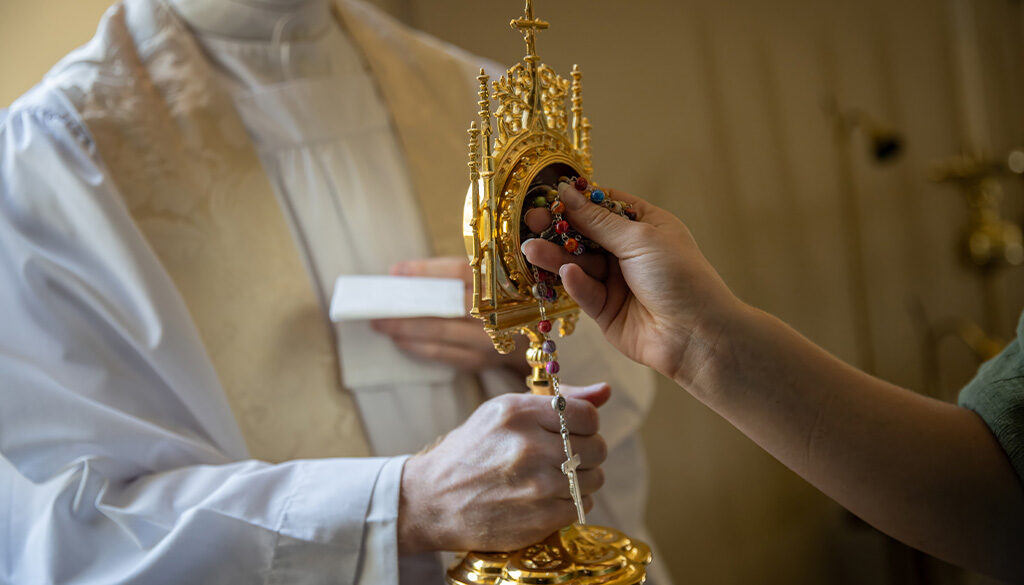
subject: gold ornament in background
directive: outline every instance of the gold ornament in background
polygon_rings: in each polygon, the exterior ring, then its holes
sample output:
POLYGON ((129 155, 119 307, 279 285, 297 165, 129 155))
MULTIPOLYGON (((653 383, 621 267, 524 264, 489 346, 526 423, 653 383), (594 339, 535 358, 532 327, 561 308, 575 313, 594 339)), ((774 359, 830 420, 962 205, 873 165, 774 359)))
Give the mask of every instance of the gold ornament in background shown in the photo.
MULTIPOLYGON (((523 16, 509 23, 524 36, 528 54, 489 89, 487 74, 480 70, 479 127, 475 121, 469 129, 470 187, 465 206, 464 239, 474 275, 473 316, 481 319, 497 350, 506 354, 514 349, 516 335, 525 334, 530 344, 526 354, 533 371, 525 382, 534 394, 552 395, 552 379, 544 369, 543 336, 536 327, 541 318, 540 304, 531 291, 536 283, 532 269, 521 252, 521 220, 529 186, 538 179, 553 185, 559 176, 591 176, 590 124, 582 114, 581 71, 574 66, 570 81, 558 75, 552 68, 540 62, 535 45, 536 31, 546 29, 550 24, 533 16, 532 0, 527 0, 523 16), (493 113, 497 136, 491 122, 491 99, 498 105, 493 113)), ((447 582, 452 585, 546 585, 638 585, 646 582, 646 565, 652 561, 650 547, 611 528, 574 524, 525 549, 504 553, 471 552, 448 571, 447 582)), ((558 284, 558 299, 546 306, 546 319, 558 323, 561 336, 571 335, 578 317, 579 308, 558 284)))

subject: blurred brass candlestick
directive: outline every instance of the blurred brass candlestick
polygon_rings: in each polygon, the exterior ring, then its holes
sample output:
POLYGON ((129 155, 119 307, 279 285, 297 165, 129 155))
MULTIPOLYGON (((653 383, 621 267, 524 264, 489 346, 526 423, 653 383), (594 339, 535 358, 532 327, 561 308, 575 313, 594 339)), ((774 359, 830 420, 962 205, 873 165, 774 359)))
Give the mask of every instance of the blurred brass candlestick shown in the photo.
MULTIPOLYGON (((532 0, 527 0, 523 16, 509 23, 525 37, 527 55, 493 83, 493 95, 487 74, 480 70, 479 120, 469 127, 469 152, 470 186, 464 209, 464 238, 473 274, 473 316, 481 319, 498 352, 508 353, 514 349, 516 336, 525 335, 530 342, 526 357, 532 371, 525 384, 534 394, 553 395, 553 380, 544 367, 549 358, 541 348, 546 336, 537 328, 541 318, 551 322, 562 336, 572 334, 580 311, 558 282, 547 283, 555 289, 554 298, 541 304, 534 292, 539 278, 521 252, 521 224, 528 192, 535 180, 552 185, 559 176, 587 176, 591 175, 590 124, 582 114, 582 73, 574 67, 571 83, 541 62, 536 53, 536 31, 548 28, 548 23, 534 16, 532 0), (498 105, 492 116, 490 108, 492 97, 498 105)), ((470 552, 446 574, 450 585, 638 585, 646 582, 646 565, 652 561, 650 547, 613 529, 590 525, 573 524, 524 549, 508 552, 470 552)))

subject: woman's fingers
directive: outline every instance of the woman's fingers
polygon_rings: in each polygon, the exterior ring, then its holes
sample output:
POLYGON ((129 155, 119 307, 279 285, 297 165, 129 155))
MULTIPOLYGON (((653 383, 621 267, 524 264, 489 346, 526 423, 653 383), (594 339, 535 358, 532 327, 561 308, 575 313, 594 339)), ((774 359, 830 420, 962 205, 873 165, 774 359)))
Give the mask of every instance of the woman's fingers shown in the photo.
POLYGON ((550 227, 553 219, 551 212, 545 208, 533 208, 526 212, 524 219, 525 223, 532 233, 539 235, 550 227))
POLYGON ((570 256, 559 245, 540 239, 533 239, 523 243, 522 250, 529 262, 546 270, 558 273, 566 291, 589 316, 597 318, 606 304, 608 291, 602 280, 608 277, 611 270, 609 266, 610 260, 603 254, 585 254, 579 257, 570 256))
POLYGON ((603 279, 607 276, 609 259, 604 252, 587 253, 577 256, 569 254, 563 247, 551 242, 537 238, 533 238, 523 243, 521 249, 529 262, 548 271, 557 273, 561 266, 570 263, 579 265, 589 274, 598 279, 603 279))
POLYGON ((589 275, 579 266, 573 264, 564 264, 558 272, 565 290, 576 302, 583 311, 596 320, 606 305, 608 298, 608 288, 605 284, 589 275))

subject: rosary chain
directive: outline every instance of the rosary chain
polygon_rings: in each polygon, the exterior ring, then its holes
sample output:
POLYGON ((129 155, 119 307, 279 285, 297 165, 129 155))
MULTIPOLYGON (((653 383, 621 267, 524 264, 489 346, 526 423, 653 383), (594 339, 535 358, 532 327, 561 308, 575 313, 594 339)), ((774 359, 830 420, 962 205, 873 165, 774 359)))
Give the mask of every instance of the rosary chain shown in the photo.
MULTIPOLYGON (((578 525, 586 525, 586 519, 582 504, 582 496, 579 492, 578 477, 575 469, 579 462, 579 457, 573 453, 570 441, 570 435, 564 411, 566 404, 565 400, 560 391, 559 377, 557 372, 548 372, 552 382, 553 397, 552 404, 558 415, 560 426, 560 434, 563 444, 563 449, 566 456, 566 461, 563 465, 563 472, 567 477, 569 484, 570 494, 577 512, 578 525)), ((547 321, 546 302, 543 298, 538 298, 541 321, 547 321)), ((532 270, 536 282, 542 282, 537 268, 533 265, 532 270)), ((547 341, 548 333, 540 332, 547 341)))

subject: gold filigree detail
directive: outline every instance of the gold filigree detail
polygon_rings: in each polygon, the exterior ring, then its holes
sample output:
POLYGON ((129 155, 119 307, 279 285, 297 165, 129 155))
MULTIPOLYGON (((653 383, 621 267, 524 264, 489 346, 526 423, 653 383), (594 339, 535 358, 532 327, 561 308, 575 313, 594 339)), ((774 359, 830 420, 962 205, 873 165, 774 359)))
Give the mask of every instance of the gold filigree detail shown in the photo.
MULTIPOLYGON (((573 314, 568 314, 561 318, 559 322, 559 330, 560 336, 564 337, 570 335, 574 332, 578 322, 579 314, 577 313, 571 313, 573 314)), ((560 287, 559 290, 560 294, 564 293, 564 289, 560 287)))
POLYGON ((550 569, 555 568, 563 563, 563 558, 562 551, 558 549, 545 544, 538 544, 527 548, 522 554, 522 562, 525 567, 531 569, 550 569))
POLYGON ((541 102, 547 128, 561 133, 568 129, 568 116, 566 103, 569 93, 569 81, 561 77, 551 68, 545 65, 539 65, 538 70, 539 87, 541 102))
POLYGON ((503 332, 492 335, 492 340, 499 353, 506 354, 511 353, 515 348, 516 343, 513 332, 503 332))
POLYGON ((576 539, 566 543, 565 546, 568 553, 574 561, 585 562, 590 562, 605 561, 613 559, 617 556, 617 552, 606 546, 580 539, 576 539))
POLYGON ((508 144, 511 139, 527 130, 533 111, 533 95, 534 81, 532 72, 522 63, 518 63, 507 71, 506 75, 493 83, 494 98, 499 104, 494 114, 498 130, 498 134, 495 144, 495 151, 500 151, 508 144))

